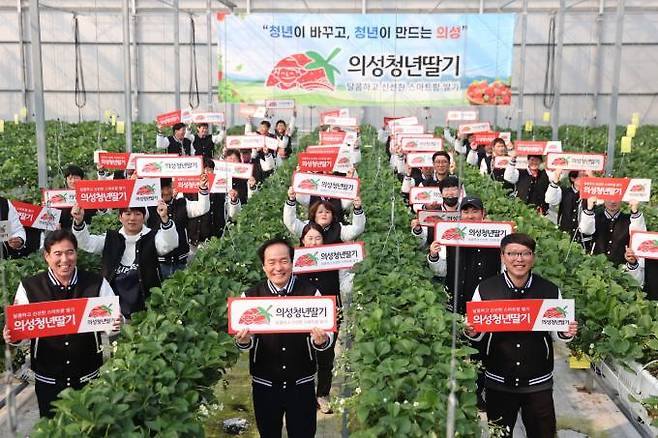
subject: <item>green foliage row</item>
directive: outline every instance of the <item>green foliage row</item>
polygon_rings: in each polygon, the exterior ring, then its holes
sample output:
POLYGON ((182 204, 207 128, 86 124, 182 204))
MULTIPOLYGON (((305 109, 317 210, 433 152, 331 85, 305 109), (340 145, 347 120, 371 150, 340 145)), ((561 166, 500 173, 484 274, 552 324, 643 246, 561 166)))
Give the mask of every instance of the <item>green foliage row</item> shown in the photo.
MULTIPOLYGON (((448 406, 452 315, 445 311, 446 296, 442 285, 432 282, 424 255, 417 253, 418 243, 408 230, 408 212, 398 197, 401 183, 391 174, 381 143, 374 149, 363 149, 363 161, 358 169, 362 184, 361 196, 367 216, 366 232, 360 239, 365 240, 367 257, 357 268, 354 283, 353 301, 350 313, 354 326, 351 330, 354 340, 349 356, 355 394, 349 403, 352 437, 392 436, 418 437, 441 436, 446 429, 446 410, 448 406), (391 229, 391 209, 393 209, 395 227, 391 229)), ((458 400, 456 430, 460 436, 475 436, 478 427, 475 391, 476 368, 468 356, 476 350, 460 344, 456 351, 456 393, 458 400)), ((376 145, 376 136, 373 129, 362 129, 362 145, 376 145)))

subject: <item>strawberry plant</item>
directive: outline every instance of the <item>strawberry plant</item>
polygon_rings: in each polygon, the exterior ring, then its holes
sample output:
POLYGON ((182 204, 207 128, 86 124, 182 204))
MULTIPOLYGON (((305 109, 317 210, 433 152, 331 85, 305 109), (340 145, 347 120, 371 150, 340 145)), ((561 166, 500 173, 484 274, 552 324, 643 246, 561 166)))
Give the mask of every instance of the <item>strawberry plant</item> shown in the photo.
MULTIPOLYGON (((417 241, 408 231, 409 215, 401 200, 390 201, 400 191, 400 182, 388 171, 382 148, 364 149, 362 162, 358 170, 365 189, 361 193, 368 220, 363 238, 368 256, 356 269, 350 318, 355 323, 348 328, 354 339, 348 358, 355 395, 348 401, 351 437, 387 436, 425 437, 445 431, 446 406, 448 405, 452 315, 444 310, 446 297, 443 287, 431 282, 424 254, 417 253, 417 241), (390 231, 391 208, 394 212, 395 229, 390 231)), ((460 436, 475 436, 477 430, 475 386, 476 368, 468 357, 475 350, 460 344, 455 352, 457 365, 456 378, 458 405, 456 417, 456 430, 460 436)), ((362 131, 362 144, 376 144, 373 130, 362 131)))

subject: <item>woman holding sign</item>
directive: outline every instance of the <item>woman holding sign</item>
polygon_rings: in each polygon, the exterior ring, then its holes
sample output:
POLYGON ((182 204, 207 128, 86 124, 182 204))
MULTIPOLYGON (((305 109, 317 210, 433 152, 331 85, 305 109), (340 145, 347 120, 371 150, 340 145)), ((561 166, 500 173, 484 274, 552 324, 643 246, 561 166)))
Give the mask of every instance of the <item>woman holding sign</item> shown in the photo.
POLYGON ((288 198, 284 206, 283 217, 283 222, 290 233, 296 236, 300 237, 304 228, 309 222, 314 222, 321 226, 323 230, 324 244, 331 244, 354 240, 354 239, 364 232, 366 219, 361 203, 360 197, 356 197, 353 202, 353 216, 352 225, 345 225, 338 222, 338 216, 335 211, 335 207, 329 202, 323 200, 317 201, 309 207, 309 219, 305 221, 301 221, 297 217, 296 207, 297 203, 297 195, 292 186, 288 191, 288 198))
MULTIPOLYGON (((30 342, 30 365, 35 374, 35 389, 41 417, 53 418, 54 414, 51 403, 57 399, 60 392, 67 388, 80 389, 97 376, 103 361, 100 336, 99 332, 91 332, 34 338, 30 342)), ((45 238, 43 254, 48 266, 48 270, 22 280, 16 293, 14 304, 18 305, 83 298, 102 297, 115 297, 114 293, 108 282, 100 275, 77 269, 77 240, 70 230, 55 230, 45 238)), ((5 326, 3 333, 4 341, 11 344, 15 337, 15 326, 10 330, 5 326)), ((114 331, 119 330, 120 316, 114 323, 114 331)))
MULTIPOLYGON (((329 401, 329 395, 332 383, 332 377, 335 355, 335 342, 333 342, 329 349, 317 353, 318 371, 318 380, 316 393, 318 405, 322 413, 331 413, 331 409, 329 401)), ((305 279, 315 284, 322 295, 327 295, 336 296, 336 301, 338 313, 338 319, 337 328, 342 319, 341 313, 342 305, 340 290, 339 274, 339 270, 326 271, 298 274, 298 277, 305 279)), ((321 226, 313 222, 309 222, 303 229, 301 234, 300 243, 302 247, 316 247, 324 244, 323 237, 323 230, 321 226)), ((338 332, 337 330, 335 341, 337 340, 338 332)))
MULTIPOLYGON (((469 312, 465 332, 466 336, 482 345, 484 353, 486 410, 489 421, 506 428, 505 437, 511 437, 520 409, 528 437, 539 438, 554 438, 556 434, 556 420, 553 399, 553 333, 557 339, 568 342, 577 334, 578 323, 574 320, 564 321, 565 332, 531 331, 539 320, 539 308, 533 324, 527 320, 529 328, 522 331, 517 327, 512 327, 513 320, 503 327, 504 331, 477 332, 473 327, 477 319, 469 312)), ((527 234, 513 233, 504 237, 501 242, 501 260, 507 270, 501 274, 490 278, 480 283, 473 296, 472 302, 496 300, 518 300, 517 308, 527 306, 522 300, 561 299, 561 292, 555 284, 531 272, 534 265, 536 242, 527 234)), ((564 306, 546 310, 545 316, 551 311, 557 316, 574 315, 574 309, 564 306)), ((517 315, 525 316, 525 312, 518 311, 517 315)))

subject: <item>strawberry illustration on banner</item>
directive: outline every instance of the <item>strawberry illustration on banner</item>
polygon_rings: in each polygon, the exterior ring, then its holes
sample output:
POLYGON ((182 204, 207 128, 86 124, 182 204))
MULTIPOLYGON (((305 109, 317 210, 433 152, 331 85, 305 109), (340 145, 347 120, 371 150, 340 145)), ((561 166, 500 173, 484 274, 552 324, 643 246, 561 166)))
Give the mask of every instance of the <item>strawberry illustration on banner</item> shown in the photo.
POLYGON ((110 333, 115 322, 120 315, 119 296, 100 297, 47 301, 22 305, 9 305, 6 310, 7 326, 13 339, 18 340, 81 333, 105 331, 110 333))
POLYGON ((293 261, 293 273, 297 274, 304 273, 343 269, 351 269, 355 264, 364 260, 365 254, 364 242, 356 242, 352 243, 347 243, 327 245, 323 245, 311 247, 296 247, 293 261))
POLYGON ((519 300, 501 300, 473 301, 467 302, 467 316, 469 323, 475 331, 483 333, 506 331, 551 331, 564 332, 568 331, 569 323, 575 320, 575 301, 571 299, 523 299, 519 300))
POLYGON ((417 217, 420 225, 425 226, 434 227, 438 222, 451 221, 459 221, 461 216, 459 211, 428 210, 419 210, 417 213, 417 217))
POLYGON ((644 232, 635 231, 631 232, 630 245, 637 257, 642 257, 650 259, 658 259, 658 232, 644 232))
POLYGON ((409 204, 442 204, 443 200, 441 193, 441 189, 438 187, 415 187, 411 189, 409 197, 409 204))
POLYGON ((228 334, 234 334, 242 329, 247 328, 253 333, 309 333, 313 327, 317 327, 323 330, 332 332, 336 332, 336 296, 279 297, 275 296, 270 298, 253 297, 241 298, 232 297, 228 299, 228 334))
POLYGON ((433 152, 409 152, 407 155, 407 159, 406 161, 407 165, 413 168, 428 167, 432 167, 433 163, 432 160, 433 152))
POLYGON ((57 208, 69 208, 74 206, 76 201, 75 194, 75 190, 63 189, 55 189, 51 190, 42 190, 42 204, 45 206, 57 208))
POLYGON ((354 199, 358 196, 360 181, 358 178, 336 176, 332 175, 316 174, 297 172, 293 174, 293 187, 296 192, 304 194, 315 195, 333 198, 346 199, 354 199))
POLYGON ((473 81, 468 87, 466 91, 467 98, 472 105, 510 105, 512 95, 511 86, 498 80, 494 80, 490 85, 485 79, 480 81, 473 81))
POLYGON ((54 230, 58 228, 61 213, 60 209, 44 207, 18 201, 11 201, 19 216, 22 226, 45 230, 54 230))
POLYGON ((507 235, 512 233, 515 225, 514 222, 471 221, 447 222, 437 222, 435 225, 435 240, 439 241, 442 245, 451 246, 493 248, 500 247, 500 241, 507 235))
POLYGON ((479 122, 477 123, 473 123, 463 124, 459 125, 458 130, 459 134, 465 135, 469 134, 473 134, 481 132, 491 132, 491 127, 489 122, 479 122))
POLYGON ((283 90, 287 90, 297 88, 304 90, 328 90, 333 91, 335 88, 335 74, 340 73, 338 69, 329 62, 342 50, 339 48, 335 48, 326 59, 318 53, 310 50, 303 53, 298 53, 290 55, 278 61, 271 72, 266 82, 266 87, 274 87, 283 90))
POLYGON ((557 153, 551 152, 547 154, 546 168, 550 170, 558 168, 565 170, 590 171, 603 171, 605 166, 605 154, 587 153, 557 153))

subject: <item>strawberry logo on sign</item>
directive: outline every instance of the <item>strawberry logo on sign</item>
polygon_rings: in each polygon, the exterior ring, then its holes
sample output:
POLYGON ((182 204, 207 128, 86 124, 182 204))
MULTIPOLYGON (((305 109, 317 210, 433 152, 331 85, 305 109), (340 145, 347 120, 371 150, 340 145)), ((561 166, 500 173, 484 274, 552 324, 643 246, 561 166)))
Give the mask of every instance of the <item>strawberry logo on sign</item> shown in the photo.
POLYGON ((642 252, 647 252, 651 253, 656 252, 658 253, 658 240, 653 240, 649 239, 651 240, 646 240, 640 243, 639 247, 638 245, 638 250, 642 252))
POLYGON ((88 316, 89 317, 93 318, 98 317, 106 317, 111 316, 112 312, 112 305, 110 304, 108 305, 102 305, 92 308, 88 316))
POLYGON ((241 140, 236 138, 230 139, 229 146, 239 146, 241 144, 241 140))
POLYGON ((150 162, 143 166, 142 171, 142 172, 147 173, 154 173, 161 172, 162 170, 162 163, 160 162, 150 162))
POLYGON ((563 166, 568 165, 568 163, 567 159, 563 157, 560 157, 553 160, 551 165, 554 166, 563 166))
POLYGON ((255 324, 265 324, 269 323, 272 316, 269 312, 269 309, 273 306, 269 306, 267 309, 260 307, 256 307, 248 309, 240 316, 239 321, 240 324, 250 325, 255 324))
POLYGON ((411 162, 411 164, 422 164, 424 161, 423 157, 415 157, 411 162))
POLYGON ((335 48, 325 60, 318 52, 310 51, 290 55, 277 62, 266 81, 266 87, 274 87, 284 90, 299 88, 303 90, 327 90, 331 91, 335 90, 335 73, 341 73, 338 69, 329 62, 340 52, 341 48, 335 48))
POLYGON ((444 231, 441 237, 441 239, 446 240, 460 240, 464 238, 465 237, 465 233, 466 227, 461 228, 455 227, 454 227, 444 231))
POLYGON ((156 190, 155 188, 155 184, 151 184, 153 185, 145 185, 139 188, 136 193, 138 195, 144 195, 142 196, 150 195, 154 194, 156 190))
POLYGON ((431 193, 429 192, 421 192, 416 195, 416 199, 419 200, 429 200, 431 197, 431 193))
POLYGON ((640 192, 644 192, 645 188, 644 185, 640 184, 635 184, 628 190, 631 192, 636 192, 634 193, 640 192))
POLYGON ((546 310, 543 316, 543 318, 565 318, 567 315, 567 307, 551 307, 546 310))
POLYGON ((50 222, 55 220, 55 215, 47 211, 38 219, 45 222, 50 222))
POLYGON ((294 265, 296 267, 303 267, 314 266, 318 264, 317 251, 316 253, 303 255, 302 256, 298 258, 294 265))
POLYGON ((313 190, 317 189, 318 185, 319 185, 318 180, 310 179, 311 178, 303 180, 299 183, 299 187, 306 190, 313 190))
POLYGON ((61 194, 57 194, 50 197, 50 202, 53 203, 63 203, 67 200, 65 195, 61 194))

